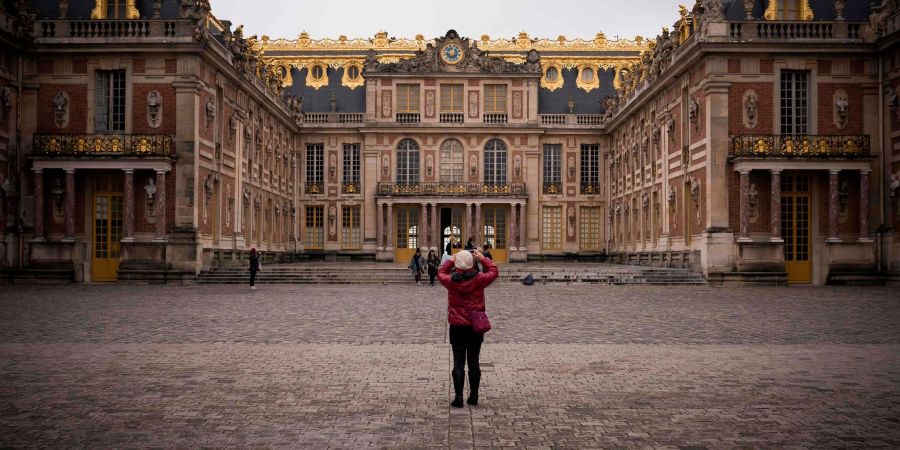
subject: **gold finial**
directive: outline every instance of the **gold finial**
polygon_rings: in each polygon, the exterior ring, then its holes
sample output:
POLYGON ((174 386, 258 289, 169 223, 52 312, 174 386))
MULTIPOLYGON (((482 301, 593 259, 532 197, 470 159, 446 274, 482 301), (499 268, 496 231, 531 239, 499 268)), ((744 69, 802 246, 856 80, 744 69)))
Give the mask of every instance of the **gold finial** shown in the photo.
POLYGON ((342 45, 346 44, 347 38, 347 36, 345 35, 339 35, 338 39, 339 41, 342 45))
POLYGON ((418 42, 420 42, 424 40, 424 38, 423 34, 416 34, 415 36, 415 40, 418 42))
POLYGON ((490 39, 489 35, 485 34, 484 34, 479 38, 484 42, 488 42, 490 39))
POLYGON ((265 35, 262 35, 261 39, 264 44, 269 42, 270 38, 269 36, 264 34, 265 35))
POLYGON ((560 35, 557 37, 557 41, 561 44, 559 45, 564 45, 567 39, 566 38, 564 35, 560 35))

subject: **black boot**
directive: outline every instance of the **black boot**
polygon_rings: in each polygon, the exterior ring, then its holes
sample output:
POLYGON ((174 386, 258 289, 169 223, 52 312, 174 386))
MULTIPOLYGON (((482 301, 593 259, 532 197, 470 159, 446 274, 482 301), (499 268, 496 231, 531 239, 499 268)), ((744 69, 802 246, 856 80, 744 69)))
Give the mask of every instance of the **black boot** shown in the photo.
POLYGON ((478 404, 478 392, 480 384, 481 374, 480 370, 470 370, 468 376, 469 374, 470 395, 467 400, 467 403, 474 406, 478 404))
POLYGON ((465 374, 464 370, 453 370, 452 375, 455 393, 455 397, 453 402, 451 402, 451 406, 457 408, 463 407, 463 391, 465 380, 465 374))

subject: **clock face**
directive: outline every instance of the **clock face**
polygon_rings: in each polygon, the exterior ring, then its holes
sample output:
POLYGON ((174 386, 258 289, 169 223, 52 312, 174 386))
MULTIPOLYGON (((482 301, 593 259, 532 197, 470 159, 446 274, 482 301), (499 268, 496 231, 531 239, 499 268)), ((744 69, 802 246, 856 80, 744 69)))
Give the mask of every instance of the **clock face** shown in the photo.
POLYGON ((448 64, 457 64, 462 60, 463 56, 463 52, 461 48, 458 44, 454 43, 449 43, 442 47, 440 51, 440 55, 442 60, 448 64))

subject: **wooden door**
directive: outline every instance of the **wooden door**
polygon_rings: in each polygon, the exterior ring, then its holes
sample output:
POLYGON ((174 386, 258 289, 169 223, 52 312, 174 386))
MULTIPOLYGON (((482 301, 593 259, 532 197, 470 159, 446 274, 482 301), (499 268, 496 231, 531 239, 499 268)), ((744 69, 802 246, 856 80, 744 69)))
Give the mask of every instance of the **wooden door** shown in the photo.
POLYGON ((788 283, 810 283, 812 277, 810 235, 810 206, 809 179, 808 175, 802 175, 782 174, 781 179, 782 192, 781 203, 781 227, 784 244, 785 269, 788 275, 788 283))
POLYGON ((92 258, 92 277, 94 281, 116 281, 119 263, 120 253, 120 246, 123 230, 123 197, 120 193, 95 192, 93 198, 93 235, 92 258))
POLYGON ((408 264, 416 250, 416 248, 420 246, 419 239, 420 232, 419 227, 419 223, 421 215, 421 210, 419 206, 395 205, 395 219, 396 229, 395 234, 396 238, 395 245, 395 262, 399 264, 408 264))
POLYGON ((508 210, 506 206, 499 206, 485 205, 483 208, 483 221, 484 225, 483 234, 485 238, 485 242, 491 246, 491 252, 493 260, 499 263, 508 261, 508 242, 507 240, 508 210))

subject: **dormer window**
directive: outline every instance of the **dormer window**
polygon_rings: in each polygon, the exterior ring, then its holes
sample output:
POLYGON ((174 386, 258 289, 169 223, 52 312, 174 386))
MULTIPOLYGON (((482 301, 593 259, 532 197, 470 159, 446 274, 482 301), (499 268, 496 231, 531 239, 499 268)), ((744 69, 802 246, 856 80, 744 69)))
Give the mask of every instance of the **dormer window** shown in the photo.
POLYGON ((814 16, 813 12, 809 5, 809 0, 769 0, 764 16, 766 20, 806 21, 813 20, 814 16))
POLYGON ((98 20, 106 19, 131 20, 140 19, 140 14, 135 4, 135 0, 96 0, 95 5, 91 13, 91 19, 98 20))

